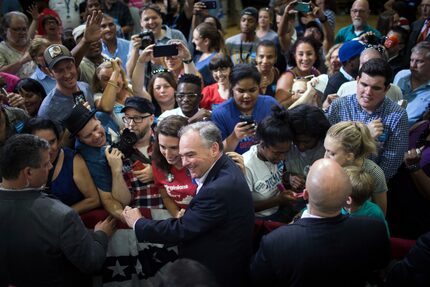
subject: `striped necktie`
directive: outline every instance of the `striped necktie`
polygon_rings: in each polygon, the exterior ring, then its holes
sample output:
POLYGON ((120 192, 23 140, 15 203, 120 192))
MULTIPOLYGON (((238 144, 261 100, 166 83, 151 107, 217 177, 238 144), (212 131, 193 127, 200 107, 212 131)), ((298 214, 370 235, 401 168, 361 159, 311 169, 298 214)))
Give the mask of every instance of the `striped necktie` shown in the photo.
POLYGON ((428 33, 430 29, 430 20, 426 20, 424 24, 424 26, 423 30, 420 34, 417 40, 417 43, 423 41, 427 38, 428 33))

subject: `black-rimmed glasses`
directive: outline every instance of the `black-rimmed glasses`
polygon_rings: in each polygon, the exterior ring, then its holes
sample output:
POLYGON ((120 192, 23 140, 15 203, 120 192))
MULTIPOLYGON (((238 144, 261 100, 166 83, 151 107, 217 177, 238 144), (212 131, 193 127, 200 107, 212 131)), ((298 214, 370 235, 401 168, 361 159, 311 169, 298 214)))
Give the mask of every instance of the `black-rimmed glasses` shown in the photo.
POLYGON ((144 119, 149 117, 153 115, 147 115, 145 116, 137 116, 131 117, 123 116, 122 118, 123 122, 127 124, 131 122, 132 120, 135 123, 141 123, 144 119))

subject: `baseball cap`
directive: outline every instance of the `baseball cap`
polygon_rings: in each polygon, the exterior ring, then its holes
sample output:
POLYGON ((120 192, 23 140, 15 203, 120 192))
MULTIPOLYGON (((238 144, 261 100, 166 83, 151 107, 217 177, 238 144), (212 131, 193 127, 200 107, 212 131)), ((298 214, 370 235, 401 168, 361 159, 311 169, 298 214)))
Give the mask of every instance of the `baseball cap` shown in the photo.
POLYGON ((353 41, 344 42, 340 49, 339 50, 339 61, 343 63, 348 61, 349 60, 358 56, 362 53, 366 46, 361 42, 359 41, 351 40, 353 41))
POLYGON ((240 16, 242 17, 244 15, 248 15, 254 17, 258 22, 258 10, 256 8, 252 7, 247 7, 241 11, 240 16))
POLYGON ((51 69, 60 61, 67 59, 71 60, 75 60, 68 48, 60 44, 53 44, 51 45, 45 49, 44 56, 45 61, 46 65, 49 69, 51 69))
POLYGON ((75 41, 84 34, 86 26, 87 25, 83 24, 73 29, 72 34, 75 41))
POLYGON ((128 97, 125 102, 124 107, 121 111, 121 112, 125 112, 126 108, 131 108, 135 109, 139 112, 141 113, 145 113, 154 114, 155 110, 155 109, 152 103, 147 99, 141 97, 135 96, 131 96, 133 97, 128 97))

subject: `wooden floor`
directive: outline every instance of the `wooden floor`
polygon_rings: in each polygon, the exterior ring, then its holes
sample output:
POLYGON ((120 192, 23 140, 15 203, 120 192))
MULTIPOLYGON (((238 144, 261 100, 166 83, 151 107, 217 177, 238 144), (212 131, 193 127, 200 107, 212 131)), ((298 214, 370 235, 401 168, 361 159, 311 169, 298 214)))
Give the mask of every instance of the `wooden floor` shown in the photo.
MULTIPOLYGON (((350 15, 337 15, 336 18, 336 32, 341 28, 351 24, 351 20, 350 15)), ((238 33, 239 33, 239 28, 238 26, 234 26, 226 29, 226 34, 225 39, 238 33)), ((377 16, 375 15, 371 15, 368 22, 371 26, 376 27, 377 20, 377 16)))

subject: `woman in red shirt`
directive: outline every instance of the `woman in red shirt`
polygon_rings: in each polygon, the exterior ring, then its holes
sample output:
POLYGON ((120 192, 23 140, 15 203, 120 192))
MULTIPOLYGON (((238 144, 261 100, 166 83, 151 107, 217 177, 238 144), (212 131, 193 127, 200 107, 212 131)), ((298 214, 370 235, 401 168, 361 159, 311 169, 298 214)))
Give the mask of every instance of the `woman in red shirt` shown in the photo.
POLYGON ((180 129, 188 124, 188 119, 180 116, 173 115, 165 118, 158 123, 154 146, 154 150, 152 156, 152 164, 154 180, 155 185, 159 187, 160 192, 164 205, 172 216, 178 218, 182 216, 189 203, 195 195, 197 186, 193 183, 190 175, 187 169, 182 166, 182 161, 179 152, 179 140, 178 133, 180 129))

